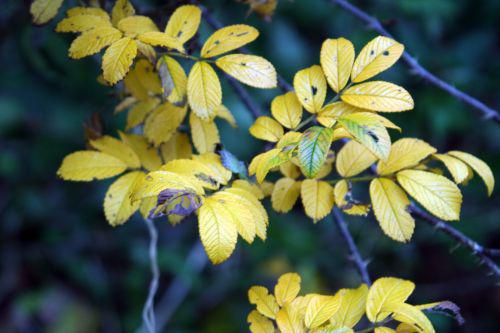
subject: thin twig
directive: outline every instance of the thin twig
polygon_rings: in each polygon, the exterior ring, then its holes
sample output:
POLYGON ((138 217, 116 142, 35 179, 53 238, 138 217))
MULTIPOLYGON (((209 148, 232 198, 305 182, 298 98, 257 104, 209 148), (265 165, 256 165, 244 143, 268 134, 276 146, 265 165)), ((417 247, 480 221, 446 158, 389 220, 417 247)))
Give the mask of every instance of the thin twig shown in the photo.
MULTIPOLYGON (((425 68, 421 66, 415 58, 405 51, 402 56, 403 61, 406 63, 412 73, 441 89, 479 112, 483 119, 492 120, 499 124, 500 124, 500 114, 495 110, 489 107, 482 102, 460 90, 439 78, 425 68)), ((392 38, 393 37, 376 18, 368 14, 356 6, 345 0, 326 0, 330 3, 336 5, 350 13, 358 19, 363 22, 371 29, 382 35, 392 38)))
POLYGON ((148 333, 156 333, 156 321, 154 309, 154 299, 158 288, 159 278, 159 270, 157 258, 157 246, 158 234, 154 222, 150 219, 145 218, 144 221, 148 229, 149 234, 150 238, 149 251, 149 258, 151 267, 152 277, 150 282, 148 296, 144 306, 142 315, 144 324, 146 327, 148 333))
POLYGON ((331 215, 349 249, 350 255, 351 260, 361 277, 363 282, 369 286, 371 285, 371 280, 367 268, 367 261, 363 260, 358 248, 357 247, 345 221, 339 210, 335 207, 333 210, 331 215))
POLYGON ((500 269, 496 263, 490 257, 492 251, 498 254, 498 250, 494 249, 486 249, 481 245, 448 224, 429 214, 415 205, 413 203, 410 207, 410 212, 414 215, 420 218, 429 224, 433 226, 438 230, 447 234, 457 241, 460 244, 468 248, 472 253, 475 256, 479 259, 480 263, 488 267, 491 272, 496 278, 500 278, 500 269))

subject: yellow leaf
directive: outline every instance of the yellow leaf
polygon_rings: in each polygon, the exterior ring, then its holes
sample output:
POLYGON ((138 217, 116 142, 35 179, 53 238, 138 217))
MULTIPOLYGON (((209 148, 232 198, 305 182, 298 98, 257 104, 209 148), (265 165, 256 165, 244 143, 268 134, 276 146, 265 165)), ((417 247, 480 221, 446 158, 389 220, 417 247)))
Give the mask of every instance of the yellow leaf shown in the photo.
POLYGON ((99 27, 111 27, 111 23, 108 19, 101 16, 93 15, 78 15, 70 17, 64 19, 58 23, 55 29, 56 32, 83 32, 99 27))
POLYGON ((254 183, 250 183, 249 181, 241 179, 236 180, 232 182, 232 187, 240 188, 245 190, 254 194, 257 199, 261 200, 264 198, 264 194, 258 185, 254 183))
POLYGON ((433 157, 439 160, 444 163, 446 167, 453 177, 455 183, 459 184, 465 181, 469 175, 468 166, 463 162, 459 159, 452 156, 447 155, 443 154, 433 154, 433 157))
POLYGON ((103 56, 102 66, 104 79, 111 84, 114 84, 124 78, 133 62, 133 61, 137 54, 137 43, 129 37, 125 37, 113 43, 106 51, 103 56))
POLYGON ((193 159, 201 162, 214 171, 218 175, 217 178, 220 183, 224 185, 228 183, 232 176, 232 172, 224 167, 222 164, 220 156, 212 152, 209 152, 193 156, 193 159))
POLYGON ((172 88, 171 86, 171 91, 169 94, 165 89, 167 82, 163 82, 163 92, 171 103, 181 103, 183 104, 186 98, 187 86, 187 77, 185 72, 181 65, 173 58, 165 55, 161 59, 159 63, 159 71, 161 76, 162 69, 162 65, 167 66, 164 69, 168 71, 168 76, 171 80, 172 88))
POLYGON ((415 166, 421 161, 430 155, 436 152, 436 149, 422 140, 410 138, 403 138, 393 143, 387 161, 380 161, 377 166, 377 173, 381 175, 388 175, 403 169, 415 166))
POLYGON ((248 297, 251 304, 255 304, 258 311, 262 314, 269 318, 274 319, 276 314, 279 310, 279 306, 276 301, 275 297, 268 292, 267 288, 260 286, 252 286, 248 292, 248 297))
POLYGON ((303 107, 310 113, 316 113, 321 110, 326 96, 326 81, 321 66, 315 65, 308 68, 298 71, 295 75, 293 83, 297 96, 303 107))
POLYGON ((183 121, 187 111, 187 107, 179 107, 167 102, 161 105, 153 111, 150 114, 147 118, 144 125, 144 133, 148 140, 158 147, 162 143, 169 141, 178 127, 183 121))
POLYGON ((334 328, 339 329, 344 327, 353 328, 359 321, 365 312, 365 308, 368 291, 368 287, 364 283, 356 289, 342 289, 338 292, 340 300, 339 310, 329 319, 334 328))
POLYGON ((357 112, 365 112, 368 110, 358 108, 345 103, 340 101, 325 105, 318 114, 317 120, 321 124, 326 127, 332 127, 337 121, 339 117, 357 112))
POLYGON ((454 183, 443 176, 429 172, 417 170, 404 170, 397 173, 397 179, 399 183, 403 188, 409 194, 434 215, 446 221, 459 220, 460 216, 460 211, 462 199, 462 195, 459 189, 454 183))
POLYGON ((206 62, 200 61, 202 62, 196 62, 189 73, 187 85, 187 91, 189 104, 195 114, 204 120, 211 119, 216 115, 218 107, 222 104, 222 91, 218 77, 211 65, 206 62))
POLYGON ((353 86, 344 91, 341 96, 342 101, 359 108, 362 108, 373 111, 386 112, 399 112, 413 109, 414 105, 412 97, 404 88, 388 82, 382 81, 371 81, 353 86))
POLYGON ((321 325, 335 314, 338 310, 340 306, 340 297, 336 296, 332 296, 316 295, 310 301, 307 307, 305 315, 305 326, 311 329, 317 327, 321 325))
POLYGON ((336 39, 328 39, 323 42, 320 57, 320 61, 327 80, 331 88, 337 93, 345 87, 349 79, 354 61, 355 53, 353 44, 349 40, 342 38, 336 39))
POLYGON ((253 41, 258 37, 259 33, 257 29, 247 25, 237 24, 239 25, 233 25, 222 28, 216 31, 207 39, 202 48, 201 55, 204 58, 208 58, 216 56, 238 48, 253 41))
POLYGON ((303 135, 302 133, 293 131, 288 131, 290 132, 285 133, 281 139, 280 139, 276 145, 276 147, 281 149, 289 147, 298 145, 303 135))
POLYGON ((110 136, 106 135, 98 139, 90 141, 90 145, 94 148, 104 153, 115 157, 124 162, 128 167, 133 168, 139 168, 141 164, 139 158, 133 149, 123 142, 110 136))
POLYGON ((165 163, 177 159, 186 159, 191 158, 192 154, 192 148, 189 139, 188 135, 185 133, 176 132, 172 136, 167 142, 163 143, 160 147, 161 154, 165 163))
POLYGON ((160 101, 158 98, 151 98, 140 102, 135 105, 129 111, 127 115, 126 130, 131 129, 143 123, 147 115, 154 109, 159 105, 160 101))
POLYGON ((249 129, 250 134, 255 137, 264 140, 272 142, 276 142, 280 140, 284 133, 283 127, 276 121, 270 117, 266 116, 259 116, 256 120, 252 126, 249 129))
POLYGON ((68 9, 66 13, 67 16, 70 17, 78 15, 92 15, 99 16, 108 20, 110 20, 109 14, 104 10, 100 8, 94 7, 75 7, 68 9))
POLYGON ((161 94, 161 84, 158 75, 153 66, 147 59, 139 59, 125 77, 124 81, 126 89, 137 99, 143 101, 151 99, 151 95, 161 94))
POLYGON ((298 311, 288 304, 286 304, 277 312, 276 317, 276 322, 279 329, 281 333, 305 333, 305 329, 298 311))
POLYGON ((120 31, 112 27, 99 27, 83 33, 73 41, 69 49, 69 57, 75 59, 79 59, 97 53, 102 49, 107 46, 117 41, 121 38, 122 34, 120 31))
POLYGON ((225 191, 235 196, 240 201, 245 204, 245 206, 249 208, 254 218, 256 230, 256 235, 263 240, 266 240, 266 235, 267 225, 269 224, 267 212, 259 200, 251 193, 247 191, 240 188, 234 188, 232 187, 225 190, 225 191))
POLYGON ((30 12, 32 16, 33 23, 40 25, 46 23, 56 16, 58 11, 62 4, 64 0, 35 0, 31 5, 30 12))
POLYGON ((274 98, 271 104, 271 112, 273 117, 282 125, 287 128, 292 129, 298 126, 301 120, 302 116, 302 107, 299 100, 294 92, 290 92, 278 96, 274 98))
POLYGON ((386 129, 376 114, 369 112, 359 112, 341 116, 338 120, 343 127, 362 144, 371 151, 374 155, 383 160, 387 159, 390 153, 391 145, 390 137, 386 129))
POLYGON ((400 57, 404 51, 404 46, 390 38, 382 36, 378 36, 368 43, 361 51, 354 63, 351 76, 353 82, 358 83, 366 80, 376 75, 392 66, 400 57))
POLYGON ((198 220, 200 237, 206 252, 209 258, 213 264, 218 264, 228 259, 234 250, 237 240, 237 230, 228 211, 217 201, 211 198, 206 198, 199 210, 198 220))
POLYGON ((94 151, 78 151, 66 156, 57 172, 58 176, 65 180, 80 181, 87 181, 110 178, 119 174, 126 170, 127 166, 124 162, 110 155, 94 151))
POLYGON ((316 222, 322 219, 329 214, 333 207, 334 203, 333 187, 324 181, 320 181, 312 179, 306 179, 302 181, 301 190, 301 195, 302 201, 306 214, 316 222))
POLYGON ((239 197, 233 194, 226 191, 219 191, 212 196, 212 198, 222 204, 227 211, 231 214, 233 222, 235 225, 238 232, 244 240, 249 243, 253 243, 256 233, 256 225, 252 211, 252 206, 247 203, 243 201, 239 200, 239 197))
POLYGON ((177 8, 170 17, 165 30, 166 34, 179 40, 182 44, 186 42, 193 37, 196 33, 198 29, 200 23, 201 17, 201 10, 197 6, 191 5, 184 5, 177 8))
POLYGON ((118 24, 123 18, 131 16, 135 14, 135 10, 131 3, 127 0, 117 0, 113 6, 111 16, 113 25, 117 26, 118 24))
POLYGON ((401 323, 397 326, 396 331, 398 333, 419 333, 420 331, 416 327, 409 324, 403 323, 401 323))
POLYGON ((298 294, 300 290, 301 278, 297 273, 287 273, 282 275, 281 275, 274 289, 274 293, 276 298, 277 303, 281 306, 291 302, 295 299, 298 294))
POLYGON ((137 99, 136 98, 132 96, 127 96, 129 97, 126 97, 122 100, 115 106, 114 113, 115 114, 121 113, 123 111, 127 109, 136 103, 137 103, 137 99))
POLYGON ((411 215, 408 212, 408 207, 410 203, 404 191, 395 183, 389 179, 382 178, 372 180, 370 187, 370 195, 374 213, 379 223, 385 234, 397 241, 406 242, 410 240, 414 230, 415 222, 411 215))
POLYGON ((201 119, 195 114, 191 112, 189 117, 189 121, 191 130, 192 140, 194 145, 198 152, 202 154, 208 152, 213 152, 217 143, 221 143, 220 142, 219 134, 216 125, 213 121, 205 121, 201 119))
POLYGON ((220 185, 218 181, 218 174, 211 169, 203 163, 199 161, 186 159, 176 159, 167 163, 161 167, 161 170, 172 172, 181 175, 194 177, 203 187, 214 190, 218 189, 220 185))
POLYGON ((131 199, 136 200, 152 197, 156 197, 161 192, 166 189, 183 190, 190 191, 199 195, 203 195, 205 193, 203 188, 194 177, 188 177, 180 175, 179 174, 165 171, 154 171, 149 173, 140 185, 139 183, 131 199))
POLYGON ((161 166, 162 162, 160 157, 157 151, 154 147, 149 147, 147 140, 144 136, 132 134, 126 134, 122 132, 119 132, 121 140, 130 147, 132 148, 139 158, 141 163, 144 168, 150 171, 157 170, 161 166))
POLYGON ((238 127, 237 126, 236 120, 228 108, 221 104, 217 110, 217 114, 216 116, 225 120, 234 128, 238 127))
POLYGON ((274 88, 277 84, 277 75, 274 67, 270 62, 263 58, 255 55, 239 54, 231 54, 218 58, 216 61, 216 65, 225 72, 236 79, 250 86, 258 88, 274 88))
POLYGON ((156 53, 154 47, 143 42, 139 40, 135 40, 137 45, 138 51, 138 52, 151 62, 153 63, 156 62, 156 53))
POLYGON ((136 212, 142 202, 139 201, 131 202, 131 195, 136 186, 136 184, 142 182, 145 176, 144 172, 138 171, 134 171, 126 174, 117 179, 109 188, 106 194, 104 202, 104 211, 107 221, 113 226, 117 226, 122 224, 128 220, 132 214, 136 212))
POLYGON ((335 184, 334 191, 334 200, 336 205, 341 208, 343 212, 350 215, 365 216, 369 213, 370 205, 362 204, 357 204, 356 201, 351 198, 352 195, 350 185, 346 180, 341 180, 335 184))
POLYGON ((136 37, 144 33, 154 31, 159 31, 156 25, 149 17, 143 16, 130 16, 120 20, 118 24, 118 28, 125 33, 126 36, 132 37, 136 37))
POLYGON ((287 161, 278 166, 280 167, 280 171, 284 176, 289 178, 294 179, 298 178, 301 174, 299 167, 289 161, 287 161))
POLYGON ((152 210, 156 207, 157 203, 157 198, 155 197, 148 197, 140 201, 140 206, 139 210, 141 214, 144 219, 149 218, 149 216, 152 210))
POLYGON ((492 194, 494 187, 495 182, 493 174, 491 170, 487 164, 483 161, 476 157, 468 153, 463 152, 459 151, 451 151, 447 153, 447 154, 457 158, 461 160, 470 166, 482 179, 486 185, 487 189, 488 197, 492 194))
POLYGON ((248 315, 247 322, 250 323, 250 329, 251 333, 275 333, 275 329, 273 324, 271 320, 262 315, 258 312, 259 311, 254 310, 248 315))
POLYGON ((404 303, 399 304, 393 304, 387 308, 389 311, 393 312, 393 316, 395 320, 404 323, 411 325, 418 329, 419 332, 428 333, 434 333, 435 331, 432 324, 422 311, 412 305, 404 303))
POLYGON ((366 147, 355 141, 351 140, 342 147, 338 153, 336 160, 336 167, 337 171, 341 176, 346 178, 355 176, 362 172, 371 166, 377 159, 366 147))
POLYGON ((294 205, 297 200, 301 190, 301 183, 296 181, 293 179, 284 177, 277 181, 273 190, 271 199, 273 208, 276 212, 285 213, 290 211, 294 205))
POLYGON ((273 183, 269 181, 265 181, 260 184, 260 188, 262 191, 265 197, 271 196, 274 189, 274 183, 273 183))
POLYGON ((368 291, 366 306, 366 315, 371 322, 381 322, 390 315, 390 306, 395 305, 402 304, 412 293, 415 287, 414 283, 410 281, 394 278, 380 278, 375 281, 368 291))
POLYGON ((151 31, 140 34, 138 37, 140 41, 153 46, 159 46, 171 49, 177 50, 180 52, 184 53, 185 50, 179 40, 170 36, 165 33, 156 31, 151 31))

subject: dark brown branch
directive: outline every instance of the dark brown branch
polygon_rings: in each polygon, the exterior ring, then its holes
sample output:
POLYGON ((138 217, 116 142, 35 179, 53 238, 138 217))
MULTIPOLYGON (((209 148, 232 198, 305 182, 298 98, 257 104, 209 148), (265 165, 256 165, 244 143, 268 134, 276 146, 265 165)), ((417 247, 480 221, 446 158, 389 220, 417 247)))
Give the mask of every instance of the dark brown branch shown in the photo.
POLYGON ((348 228, 347 224, 344 220, 342 215, 336 206, 332 211, 331 215, 334 222, 337 226, 349 250, 351 262, 355 265, 355 267, 360 275, 363 282, 369 286, 371 285, 371 280, 367 268, 367 261, 363 260, 361 255, 348 228))
POLYGON ((457 241, 460 244, 468 248, 474 256, 478 258, 480 263, 486 266, 496 278, 500 278, 500 269, 490 256, 494 253, 498 254, 499 250, 495 249, 487 249, 448 224, 429 214, 413 204, 410 207, 410 211, 414 216, 418 217, 427 223, 433 226, 438 230, 447 234, 457 241))
MULTIPOLYGON (((412 73, 420 77, 430 83, 443 90, 457 99, 470 106, 474 109, 481 115, 483 119, 492 120, 499 124, 500 124, 500 115, 497 110, 492 109, 477 99, 467 94, 439 78, 420 65, 417 60, 405 51, 402 56, 403 61, 406 63, 412 73)), ((330 3, 336 5, 350 13, 355 17, 366 24, 368 28, 373 30, 382 35, 392 38, 394 37, 392 36, 375 17, 371 16, 346 0, 326 0, 330 3)))

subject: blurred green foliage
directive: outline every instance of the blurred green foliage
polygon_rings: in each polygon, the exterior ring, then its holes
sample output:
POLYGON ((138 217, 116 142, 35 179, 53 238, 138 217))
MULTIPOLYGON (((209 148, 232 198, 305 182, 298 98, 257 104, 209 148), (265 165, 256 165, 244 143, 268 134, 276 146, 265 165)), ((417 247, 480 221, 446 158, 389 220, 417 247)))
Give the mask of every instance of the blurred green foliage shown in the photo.
MULTIPOLYGON (((109 182, 89 183, 65 183, 54 176, 59 164, 67 153, 84 148, 82 123, 96 111, 103 117, 107 133, 113 134, 124 125, 124 116, 113 117, 113 108, 117 102, 110 89, 101 86, 95 81, 100 69, 92 58, 72 62, 66 54, 71 37, 53 33, 54 22, 44 27, 32 27, 28 14, 29 1, 6 0, 0 13, 0 58, 2 66, 0 77, 0 204, 1 223, 0 332, 132 332, 141 324, 141 312, 150 276, 147 252, 148 240, 146 228, 138 217, 115 229, 106 224, 102 210, 102 199, 109 182)), ((359 285, 360 278, 350 264, 344 242, 329 219, 314 225, 298 210, 282 216, 272 212, 268 240, 250 246, 240 242, 236 253, 224 265, 208 267, 199 275, 182 269, 186 256, 198 237, 195 221, 189 220, 174 228, 163 221, 156 221, 160 234, 159 261, 162 274, 158 301, 176 274, 193 279, 193 287, 164 332, 239 332, 247 330, 246 315, 250 308, 245 294, 252 284, 271 284, 284 271, 298 271, 303 277, 305 291, 329 291, 359 285)), ((378 17, 422 64, 439 76, 495 107, 499 107, 500 55, 500 2, 495 0, 471 1, 459 0, 354 1, 368 12, 378 17)), ((418 223, 413 241, 408 244, 397 243, 384 236, 372 217, 367 219, 349 218, 349 226, 364 256, 370 259, 369 270, 373 277, 390 275, 413 280, 418 285, 414 303, 449 299, 461 306, 467 324, 460 328, 448 318, 433 317, 438 332, 493 332, 499 329, 500 295, 496 283, 468 252, 423 223, 418 223)), ((202 1, 225 24, 242 22, 256 26, 261 32, 259 39, 249 47, 252 51, 271 60, 280 73, 290 81, 297 70, 318 63, 321 43, 325 38, 343 36, 352 40, 358 50, 375 35, 347 13, 323 1, 281 0, 272 22, 266 23, 254 15, 244 18, 248 7, 231 1, 202 1)), ((470 109, 443 92, 411 75, 402 63, 382 76, 407 88, 416 100, 415 111, 388 116, 404 129, 403 135, 422 138, 441 150, 458 149, 468 151, 486 160, 497 176, 500 170, 500 128, 491 122, 483 121, 470 109)), ((498 191, 489 199, 477 177, 464 191, 462 221, 453 225, 486 246, 500 247, 500 213, 498 191)), ((248 160, 264 146, 246 132, 253 120, 226 83, 223 100, 236 116, 240 128, 235 130, 221 123, 223 142, 237 157, 248 160)), ((140 13, 152 14, 163 25, 166 19, 154 10, 166 1, 135 0, 140 13)), ((277 90, 265 91, 249 88, 250 93, 266 112, 277 90)), ((203 24, 202 37, 211 31, 203 24)))

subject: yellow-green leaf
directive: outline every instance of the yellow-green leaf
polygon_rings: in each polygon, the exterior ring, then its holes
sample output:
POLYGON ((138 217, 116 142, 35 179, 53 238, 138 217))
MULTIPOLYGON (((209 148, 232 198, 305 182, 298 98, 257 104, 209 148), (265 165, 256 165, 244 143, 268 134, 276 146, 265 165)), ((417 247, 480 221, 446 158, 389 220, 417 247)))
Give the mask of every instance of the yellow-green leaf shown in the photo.
POLYGON ((326 79, 320 66, 316 65, 299 71, 295 74, 293 83, 295 91, 300 102, 307 111, 311 113, 316 113, 320 111, 323 105, 326 95, 326 79))
POLYGON ((38 24, 42 24, 46 23, 56 16, 58 11, 62 4, 64 0, 36 0, 31 4, 30 11, 32 17, 33 23, 38 24))
POLYGON ((87 181, 110 178, 119 174, 126 170, 127 165, 122 161, 113 156, 104 153, 93 151, 78 151, 66 156, 57 172, 58 176, 65 180, 80 181, 87 181))
POLYGON ((349 79, 354 61, 355 53, 353 44, 349 40, 342 38, 336 39, 328 39, 323 42, 320 55, 320 61, 327 80, 331 88, 337 93, 345 87, 349 79))
POLYGON ((412 138, 405 138, 398 140, 392 144, 389 156, 386 161, 380 161, 377 166, 377 173, 383 175, 388 175, 403 169, 415 166, 428 156, 436 152, 436 149, 425 142, 421 140, 412 138))
POLYGON ((492 194, 494 187, 495 182, 493 174, 491 170, 487 164, 483 161, 476 157, 468 153, 463 152, 459 151, 449 151, 448 154, 461 160, 470 166, 482 179, 486 185, 487 189, 488 197, 492 194))
POLYGON ((342 147, 338 153, 336 160, 336 168, 338 173, 343 177, 352 177, 357 175, 365 170, 375 163, 377 159, 366 147, 359 143, 355 141, 351 140, 342 147))
POLYGON ((218 107, 222 104, 222 91, 218 77, 211 65, 206 62, 201 61, 194 64, 188 76, 187 90, 189 105, 197 116, 206 120, 211 119, 216 115, 218 107))
POLYGON ((375 114, 368 112, 356 112, 358 113, 349 114, 342 116, 338 119, 339 123, 354 137, 362 144, 371 151, 374 155, 383 160, 388 158, 391 147, 390 137, 386 129, 375 114))
POLYGON ((124 78, 133 62, 133 61, 137 54, 137 45, 135 41, 129 37, 125 37, 113 43, 106 51, 103 56, 102 66, 104 79, 111 84, 114 84, 124 78))
POLYGON ((195 147, 199 153, 213 152, 217 143, 220 143, 220 139, 218 130, 214 121, 205 121, 201 119, 195 114, 192 112, 189 117, 189 122, 191 130, 192 140, 195 147))
POLYGON ((356 289, 342 289, 338 292, 340 299, 340 303, 339 310, 329 319, 334 329, 339 329, 344 327, 353 328, 359 321, 365 312, 366 302, 368 291, 367 285, 363 284, 356 289))
POLYGON ((249 129, 250 134, 255 137, 264 140, 272 142, 276 142, 280 140, 284 133, 283 127, 276 121, 270 117, 266 116, 259 116, 256 120, 252 126, 249 129))
POLYGON ((271 200, 273 209, 277 212, 285 213, 291 210, 297 200, 299 195, 300 195, 301 183, 296 181, 293 179, 284 177, 278 180, 275 185, 272 193, 271 200))
POLYGON ((273 117, 282 125, 287 128, 292 129, 298 126, 301 120, 302 116, 302 107, 299 100, 294 92, 288 92, 288 93, 281 95, 274 98, 271 104, 271 112, 273 117))
POLYGON ((414 230, 415 224, 414 220, 407 210, 410 203, 404 191, 395 183, 391 179, 381 178, 372 180, 370 187, 370 196, 374 213, 384 233, 397 241, 406 242, 410 240, 414 230))
POLYGON ((150 142, 152 142, 155 146, 159 146, 160 144, 168 141, 176 131, 178 127, 183 121, 187 111, 187 107, 179 107, 167 102, 161 105, 153 111, 150 114, 147 118, 144 125, 144 134, 150 142))
POLYGON ((117 26, 118 24, 123 18, 131 16, 135 14, 135 10, 131 3, 127 0, 116 0, 116 1, 112 9, 112 11, 111 16, 113 25, 117 26))
POLYGON ((276 301, 275 297, 268 292, 267 288, 260 286, 252 286, 248 292, 248 297, 251 304, 255 304, 258 311, 262 314, 269 318, 274 319, 276 314, 279 310, 279 306, 276 301))
POLYGON ((79 59, 87 56, 92 55, 98 52, 105 47, 117 41, 121 38, 122 34, 120 31, 112 27, 99 27, 83 33, 73 41, 69 49, 69 57, 75 59, 79 59))
POLYGON ((119 159, 125 163, 128 167, 133 168, 140 168, 140 162, 139 158, 133 149, 123 142, 110 136, 106 135, 98 139, 90 141, 90 145, 94 148, 104 153, 115 157, 119 159))
POLYGON ((213 57, 238 48, 255 40, 259 34, 258 30, 250 26, 239 24, 237 25, 233 25, 222 28, 216 31, 207 39, 202 48, 201 53, 201 57, 208 58, 213 57))
POLYGON ((248 316, 247 321, 250 325, 250 329, 251 333, 275 333, 275 329, 273 324, 271 320, 264 316, 260 314, 257 310, 253 310, 248 316))
POLYGON ((145 16, 134 15, 136 16, 131 16, 121 19, 118 24, 118 28, 125 33, 126 36, 132 37, 136 37, 144 33, 154 31, 159 31, 156 25, 149 17, 145 16))
POLYGON ((390 38, 382 36, 378 36, 368 43, 364 47, 359 54, 354 63, 351 77, 353 82, 358 83, 366 80, 376 75, 392 66, 400 57, 404 51, 404 46, 390 38))
POLYGON ((465 181, 469 174, 468 166, 461 160, 452 156, 444 154, 433 154, 432 156, 437 159, 441 161, 446 167, 454 179, 455 183, 459 184, 465 181))
POLYGON ((373 111, 386 112, 399 112, 413 109, 414 105, 412 97, 404 88, 388 82, 382 81, 372 81, 352 86, 344 91, 341 96, 342 101, 356 107, 373 111))
POLYGON ((304 320, 306 327, 311 329, 317 327, 321 325, 334 315, 338 310, 340 306, 340 297, 336 296, 332 296, 316 295, 310 301, 307 307, 304 320))
POLYGON ((79 32, 83 32, 99 27, 110 27, 111 23, 108 19, 101 16, 93 15, 76 15, 64 19, 58 23, 55 29, 56 32, 72 32, 74 33, 79 32))
POLYGON ((199 210, 198 220, 200 237, 206 252, 209 258, 213 264, 218 264, 228 259, 234 250, 237 240, 237 230, 228 211, 216 200, 207 197, 199 210))
POLYGON ((300 167, 304 175, 309 178, 314 178, 318 173, 324 164, 327 158, 328 152, 332 143, 333 133, 333 129, 317 126, 309 127, 304 133, 298 146, 298 156, 300 163, 300 167))
POLYGON ((445 177, 429 172, 418 170, 404 170, 397 173, 397 179, 399 183, 403 188, 409 194, 434 215, 446 221, 459 220, 460 216, 460 211, 462 199, 462 195, 457 185, 445 177))
POLYGON ((191 5, 184 5, 179 7, 178 7, 170 17, 165 30, 166 34, 177 39, 182 43, 185 43, 195 35, 198 29, 200 23, 201 17, 201 10, 197 6, 191 5))
POLYGON ((216 61, 216 65, 225 72, 236 79, 250 86, 258 88, 274 88, 277 84, 277 75, 274 67, 270 62, 263 58, 255 55, 239 54, 231 54, 218 58, 216 61))
POLYGON ((136 212, 142 202, 136 201, 132 202, 131 195, 135 188, 137 183, 141 183, 145 176, 144 172, 138 171, 134 171, 126 174, 117 179, 109 188, 105 196, 104 205, 104 211, 107 221, 113 226, 117 226, 122 224, 128 220, 132 214, 136 212))
POLYGON ((301 195, 302 201, 306 214, 316 222, 322 219, 329 214, 333 207, 334 203, 334 195, 332 186, 326 182, 313 179, 307 179, 302 181, 301 188, 301 195))
POLYGON ((368 292, 366 307, 366 315, 371 322, 381 322, 390 315, 390 306, 395 305, 402 304, 412 293, 415 287, 414 283, 410 281, 394 278, 380 278, 373 283, 368 292))
POLYGON ((297 273, 288 273, 281 275, 275 287, 274 292, 276 299, 277 303, 281 306, 294 300, 298 294, 300 290, 301 278, 297 273))

